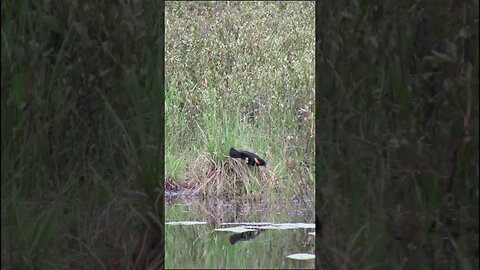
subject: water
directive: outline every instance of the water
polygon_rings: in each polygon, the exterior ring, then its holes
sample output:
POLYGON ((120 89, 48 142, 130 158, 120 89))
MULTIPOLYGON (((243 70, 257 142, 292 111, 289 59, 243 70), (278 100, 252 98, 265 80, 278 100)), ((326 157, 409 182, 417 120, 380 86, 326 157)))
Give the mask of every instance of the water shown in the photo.
POLYGON ((314 231, 314 228, 277 229, 273 226, 265 227, 258 226, 250 227, 250 231, 242 233, 237 233, 222 231, 215 231, 215 229, 241 226, 240 222, 289 223, 293 222, 314 223, 314 204, 283 203, 271 204, 265 201, 221 200, 200 200, 199 198, 187 199, 180 197, 166 199, 166 222, 173 221, 202 221, 207 223, 194 225, 166 225, 165 240, 165 265, 167 269, 180 269, 205 268, 216 269, 220 268, 237 269, 255 268, 270 269, 314 269, 314 260, 296 260, 287 258, 288 254, 305 253, 314 254, 315 237, 307 233, 314 231))

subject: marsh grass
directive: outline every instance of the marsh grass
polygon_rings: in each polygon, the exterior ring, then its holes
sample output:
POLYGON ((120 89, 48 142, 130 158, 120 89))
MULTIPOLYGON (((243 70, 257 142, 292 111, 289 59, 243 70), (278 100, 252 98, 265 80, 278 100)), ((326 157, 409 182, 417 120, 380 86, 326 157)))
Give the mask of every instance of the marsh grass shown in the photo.
POLYGON ((286 198, 295 193, 309 194, 313 200, 314 174, 313 168, 314 156, 313 139, 314 69, 314 2, 279 3, 203 2, 167 2, 166 7, 166 80, 167 88, 165 108, 166 112, 166 176, 179 183, 198 183, 198 188, 203 194, 229 197, 241 194, 248 196, 274 196, 280 186, 286 198), (268 168, 254 168, 227 158, 231 147, 252 151, 268 161, 268 168), (290 19, 283 19, 288 15, 290 19))
POLYGON ((317 131, 317 177, 322 180, 317 185, 316 204, 325 227, 323 237, 317 243, 319 253, 317 267, 325 269, 375 268, 382 269, 477 269, 479 264, 478 122, 478 70, 479 66, 478 1, 469 1, 456 5, 452 0, 440 3, 407 1, 399 2, 385 1, 344 4, 340 2, 321 2, 317 16, 320 43, 317 87, 322 95, 317 95, 316 102, 321 127, 317 131))
POLYGON ((163 114, 161 106, 163 92, 159 90, 164 83, 161 74, 162 49, 158 42, 163 18, 158 14, 159 6, 152 1, 140 2, 130 1, 106 4, 93 1, 60 1, 55 3, 46 1, 2 1, 1 6, 2 17, 1 54, 2 63, 1 116, 2 269, 131 269, 134 239, 146 230, 155 235, 161 235, 163 194, 160 176, 163 166, 162 152, 163 114))
POLYGON ((167 177, 165 183, 167 190, 176 191, 180 191, 184 194, 190 196, 200 195, 204 197, 215 195, 226 199, 237 198, 247 198, 251 195, 261 194, 278 188, 278 180, 272 172, 267 167, 253 168, 249 166, 242 160, 226 157, 225 161, 219 164, 212 163, 203 156, 199 156, 191 163, 193 167, 189 167, 191 176, 186 179, 172 179, 167 177))

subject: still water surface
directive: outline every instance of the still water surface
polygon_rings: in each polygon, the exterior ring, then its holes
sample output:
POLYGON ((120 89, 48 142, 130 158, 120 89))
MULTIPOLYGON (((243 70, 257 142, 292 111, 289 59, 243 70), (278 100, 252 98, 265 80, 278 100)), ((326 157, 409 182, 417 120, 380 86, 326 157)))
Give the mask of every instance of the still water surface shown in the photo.
POLYGON ((166 213, 166 222, 179 221, 195 221, 206 222, 205 224, 189 225, 166 225, 165 262, 166 269, 226 269, 250 269, 254 268, 269 269, 314 269, 314 260, 296 260, 287 258, 288 254, 305 253, 314 254, 315 237, 307 233, 314 231, 314 228, 274 229, 253 229, 243 233, 239 232, 215 231, 220 228, 238 227, 243 222, 294 223, 314 223, 314 203, 299 203, 287 202, 279 204, 271 204, 267 202, 236 200, 202 200, 198 198, 187 199, 183 197, 167 198, 165 213, 166 213))

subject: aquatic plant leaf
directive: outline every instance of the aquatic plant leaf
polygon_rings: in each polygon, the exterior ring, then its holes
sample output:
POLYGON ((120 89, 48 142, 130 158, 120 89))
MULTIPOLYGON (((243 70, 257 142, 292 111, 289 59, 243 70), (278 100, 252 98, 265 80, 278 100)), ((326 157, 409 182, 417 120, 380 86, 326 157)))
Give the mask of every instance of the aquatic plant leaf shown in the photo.
POLYGON ((228 223, 222 223, 219 225, 238 225, 255 226, 265 226, 270 225, 273 223, 265 222, 230 222, 228 223))
POLYGON ((272 229, 277 230, 290 229, 296 229, 300 228, 309 229, 313 229, 315 228, 315 224, 311 223, 280 223, 276 224, 272 224, 258 227, 260 229, 272 229))
POLYGON ((172 222, 167 222, 164 224, 169 225, 200 225, 207 224, 207 222, 191 221, 176 221, 172 222))
POLYGON ((265 226, 261 226, 257 228, 260 229, 271 229, 278 230, 279 228, 279 227, 272 225, 267 225, 265 226))
POLYGON ((271 224, 278 229, 296 229, 300 228, 295 224, 289 223, 284 223, 280 224, 271 224))
POLYGON ((292 225, 294 225, 298 227, 298 228, 302 228, 313 229, 315 228, 315 224, 313 223, 292 223, 292 225))
POLYGON ((223 231, 235 233, 242 233, 251 231, 255 231, 255 229, 245 228, 247 227, 241 226, 237 226, 239 227, 223 228, 218 228, 213 230, 216 231, 223 231))
POLYGON ((286 256, 289 258, 299 260, 305 260, 314 259, 315 257, 316 256, 312 254, 302 253, 296 253, 298 254, 293 254, 286 256))

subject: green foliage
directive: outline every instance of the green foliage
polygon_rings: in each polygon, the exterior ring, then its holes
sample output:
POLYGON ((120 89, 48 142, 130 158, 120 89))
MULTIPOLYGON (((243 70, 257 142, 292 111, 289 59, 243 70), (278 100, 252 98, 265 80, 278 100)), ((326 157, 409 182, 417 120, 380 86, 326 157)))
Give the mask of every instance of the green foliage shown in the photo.
POLYGON ((478 265, 478 192, 478 1, 455 3, 451 1, 440 3, 411 1, 355 2, 345 5, 341 2, 321 3, 318 18, 321 42, 317 86, 321 94, 316 100, 319 113, 317 137, 319 143, 317 166, 319 181, 316 202, 320 207, 326 228, 324 246, 320 259, 326 269, 343 266, 357 268, 418 269, 422 268, 449 269, 475 269, 478 265))
MULTIPOLYGON (((314 154, 312 134, 309 129, 313 127, 314 81, 314 2, 281 4, 277 3, 248 3, 222 2, 213 3, 203 2, 195 3, 167 2, 166 7, 166 81, 167 85, 166 102, 166 175, 177 181, 193 182, 198 175, 195 169, 201 157, 205 167, 221 167, 226 160, 230 147, 254 151, 266 159, 273 173, 283 185, 283 191, 304 193, 313 191, 313 170, 314 154)), ((201 182, 208 181, 208 176, 199 176, 201 182)), ((249 193, 253 187, 247 187, 249 193)), ((213 192, 214 186, 209 185, 213 192)))
POLYGON ((161 46, 157 46, 162 20, 158 16, 158 6, 150 2, 126 1, 106 4, 93 1, 2 1, 2 29, 1 52, 2 65, 1 118, 1 150, 2 164, 1 175, 2 209, 2 268, 37 269, 68 268, 106 268, 118 269, 118 262, 129 265, 123 258, 129 258, 113 242, 129 246, 140 222, 132 223, 125 232, 121 230, 134 210, 146 215, 151 211, 155 217, 162 208, 160 177, 163 167, 162 148, 163 135, 162 84, 160 64, 163 58, 161 46), (137 202, 124 194, 124 190, 138 190, 147 195, 137 202))

